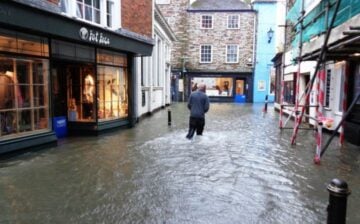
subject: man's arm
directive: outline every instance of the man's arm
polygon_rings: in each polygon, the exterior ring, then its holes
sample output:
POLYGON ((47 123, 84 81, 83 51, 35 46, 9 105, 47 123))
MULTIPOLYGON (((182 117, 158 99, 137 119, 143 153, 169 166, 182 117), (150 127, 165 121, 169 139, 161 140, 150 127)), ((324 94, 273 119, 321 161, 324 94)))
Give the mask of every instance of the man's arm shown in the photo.
POLYGON ((204 108, 205 113, 208 112, 210 106, 209 99, 206 95, 206 98, 204 108))

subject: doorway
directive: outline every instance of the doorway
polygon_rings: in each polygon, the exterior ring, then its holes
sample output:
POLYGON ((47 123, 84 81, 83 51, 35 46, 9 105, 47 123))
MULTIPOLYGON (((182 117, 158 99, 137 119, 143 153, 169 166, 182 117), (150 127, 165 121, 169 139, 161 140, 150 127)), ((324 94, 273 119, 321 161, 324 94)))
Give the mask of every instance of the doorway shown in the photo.
POLYGON ((95 70, 93 65, 83 64, 76 64, 54 63, 52 70, 52 95, 54 112, 53 110, 54 117, 65 116, 68 122, 95 122, 96 116, 95 93, 95 70))

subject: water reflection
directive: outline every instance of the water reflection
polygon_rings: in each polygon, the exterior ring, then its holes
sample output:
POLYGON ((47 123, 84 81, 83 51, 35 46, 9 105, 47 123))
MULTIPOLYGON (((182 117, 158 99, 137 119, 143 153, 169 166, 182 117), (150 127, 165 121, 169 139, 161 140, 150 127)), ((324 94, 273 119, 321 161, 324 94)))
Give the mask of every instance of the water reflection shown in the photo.
POLYGON ((335 177, 346 180, 352 191, 348 204, 348 223, 360 223, 360 217, 356 209, 360 206, 359 182, 359 149, 348 144, 339 150, 336 142, 330 146, 323 159, 320 167, 312 163, 315 147, 313 133, 299 130, 298 145, 291 147, 290 142, 291 131, 280 132, 277 127, 277 115, 270 106, 265 116, 261 113, 262 105, 240 104, 212 104, 210 112, 207 116, 204 136, 195 136, 193 141, 186 140, 188 113, 184 103, 171 105, 173 119, 172 126, 167 126, 167 110, 163 110, 140 122, 134 129, 124 130, 99 137, 83 137, 66 139, 60 146, 41 152, 25 154, 9 161, 2 161, 0 167, 0 208, 2 212, 0 223, 290 223, 325 223, 328 198, 326 187, 330 180, 335 177))

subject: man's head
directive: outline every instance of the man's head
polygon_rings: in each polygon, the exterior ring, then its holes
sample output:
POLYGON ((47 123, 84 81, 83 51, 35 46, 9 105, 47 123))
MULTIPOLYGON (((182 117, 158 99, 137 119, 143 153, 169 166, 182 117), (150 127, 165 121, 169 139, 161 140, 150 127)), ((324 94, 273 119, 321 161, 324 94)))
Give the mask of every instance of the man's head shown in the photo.
POLYGON ((206 85, 204 83, 200 83, 198 86, 199 91, 206 92, 206 85))

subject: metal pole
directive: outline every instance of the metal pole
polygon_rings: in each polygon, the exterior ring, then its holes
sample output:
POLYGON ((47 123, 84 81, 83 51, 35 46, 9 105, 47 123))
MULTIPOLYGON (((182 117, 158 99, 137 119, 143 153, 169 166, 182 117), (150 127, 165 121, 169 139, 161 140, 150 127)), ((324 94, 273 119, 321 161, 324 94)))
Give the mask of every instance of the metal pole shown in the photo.
POLYGON ((268 95, 266 95, 265 98, 265 103, 263 112, 265 112, 266 114, 267 110, 268 99, 268 95))
MULTIPOLYGON (((339 7, 341 0, 337 0, 335 7, 335 8, 332 19, 331 20, 329 28, 327 30, 325 37, 324 43, 321 49, 318 61, 317 62, 315 69, 314 74, 310 81, 310 85, 309 89, 306 90, 306 98, 310 94, 312 87, 318 72, 320 68, 320 65, 325 62, 326 57, 327 47, 328 42, 331 32, 339 7)), ((301 119, 297 119, 295 125, 291 141, 292 144, 296 143, 295 142, 296 137, 297 133, 297 130, 301 121, 301 119)), ((301 118, 304 112, 305 107, 302 108, 300 118, 301 118)))
POLYGON ((171 109, 168 109, 168 124, 170 127, 171 123, 171 119, 172 121, 171 116, 171 109))
POLYGON ((334 178, 328 186, 327 189, 329 192, 329 203, 327 209, 328 215, 327 220, 327 224, 345 224, 346 222, 347 197, 350 195, 351 191, 349 190, 348 185, 345 181, 338 179, 334 178))

